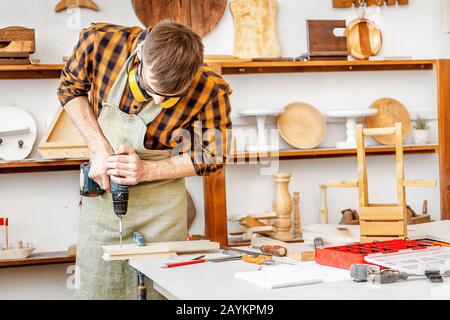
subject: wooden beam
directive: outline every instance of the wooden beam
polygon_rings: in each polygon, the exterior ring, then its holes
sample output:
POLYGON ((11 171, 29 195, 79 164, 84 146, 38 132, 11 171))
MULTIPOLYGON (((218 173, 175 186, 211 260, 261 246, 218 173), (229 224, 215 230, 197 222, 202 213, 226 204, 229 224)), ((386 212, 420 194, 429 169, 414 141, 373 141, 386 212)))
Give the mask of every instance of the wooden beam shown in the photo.
POLYGON ((226 195, 225 168, 203 178, 204 200, 205 222, 205 232, 206 238, 212 241, 218 242, 222 245, 227 246, 228 244, 227 220, 226 195))
POLYGON ((440 181, 441 211, 441 220, 450 220, 450 60, 438 60, 437 65, 438 102, 438 116, 439 138, 440 181))

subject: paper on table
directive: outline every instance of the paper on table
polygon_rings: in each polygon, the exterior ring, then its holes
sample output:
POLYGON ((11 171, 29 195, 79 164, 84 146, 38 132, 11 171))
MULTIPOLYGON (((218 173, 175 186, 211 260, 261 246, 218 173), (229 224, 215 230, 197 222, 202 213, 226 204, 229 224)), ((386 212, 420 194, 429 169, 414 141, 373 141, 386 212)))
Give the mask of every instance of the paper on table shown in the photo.
POLYGON ((328 282, 350 280, 349 271, 319 265, 313 262, 305 262, 300 264, 291 265, 264 266, 262 270, 258 271, 240 272, 234 274, 234 277, 247 281, 264 288, 271 289, 295 286, 314 284, 322 282, 328 282))

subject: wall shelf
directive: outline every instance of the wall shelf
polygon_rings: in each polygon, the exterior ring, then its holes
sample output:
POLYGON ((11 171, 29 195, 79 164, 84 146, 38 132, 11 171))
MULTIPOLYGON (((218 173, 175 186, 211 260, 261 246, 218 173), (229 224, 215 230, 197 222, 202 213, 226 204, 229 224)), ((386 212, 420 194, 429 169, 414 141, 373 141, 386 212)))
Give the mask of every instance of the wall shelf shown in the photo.
POLYGON ((276 73, 290 73, 313 72, 346 72, 369 71, 399 71, 422 70, 433 70, 436 60, 407 60, 353 61, 307 61, 285 62, 280 61, 274 62, 248 62, 234 61, 232 60, 216 62, 213 60, 207 61, 214 70, 224 75, 253 74, 276 73))
MULTIPOLYGON (((277 158, 281 160, 306 159, 319 158, 326 158, 349 157, 356 156, 356 149, 333 149, 328 149, 293 150, 283 151, 276 153, 259 154, 241 153, 232 154, 228 157, 229 161, 228 162, 239 164, 245 162, 256 161, 259 159, 275 159, 277 158)), ((406 154, 437 153, 440 147, 434 143, 429 145, 407 145, 403 146, 404 152, 406 154)), ((395 154, 395 148, 388 146, 378 146, 365 149, 368 155, 380 155, 395 154)))
POLYGON ((0 268, 17 267, 25 266, 42 265, 58 264, 67 263, 74 263, 77 256, 69 255, 67 251, 61 251, 59 252, 50 252, 33 254, 28 258, 24 259, 12 260, 8 260, 0 261, 0 268))
POLYGON ((62 70, 64 66, 63 64, 31 64, 29 65, 0 65, 0 79, 59 79, 62 70))
POLYGON ((64 159, 58 160, 36 159, 31 159, 22 161, 14 162, 8 162, 0 161, 0 174, 15 173, 39 172, 58 171, 79 170, 81 164, 88 161, 87 157, 86 159, 64 159))

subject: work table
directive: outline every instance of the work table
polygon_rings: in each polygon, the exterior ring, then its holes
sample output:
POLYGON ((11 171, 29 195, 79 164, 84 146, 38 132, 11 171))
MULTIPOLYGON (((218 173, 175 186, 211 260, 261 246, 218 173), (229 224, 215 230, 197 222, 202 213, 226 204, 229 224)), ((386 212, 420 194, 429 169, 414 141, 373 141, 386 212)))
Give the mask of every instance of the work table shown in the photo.
MULTIPOLYGON (((444 283, 434 284, 425 279, 417 279, 381 285, 370 285, 366 283, 357 283, 351 280, 349 275, 348 280, 335 282, 324 282, 316 284, 276 289, 265 289, 240 279, 234 277, 234 273, 257 270, 258 265, 237 261, 230 261, 222 263, 214 263, 208 262, 194 265, 165 269, 160 266, 169 260, 153 259, 134 259, 129 262, 131 266, 141 272, 154 281, 154 288, 167 298, 177 300, 313 300, 322 299, 365 300, 386 300, 406 299, 410 300, 437 299, 432 294, 431 289, 445 285, 449 286, 450 280, 444 278, 444 283)), ((316 265, 315 262, 302 262, 316 265)))

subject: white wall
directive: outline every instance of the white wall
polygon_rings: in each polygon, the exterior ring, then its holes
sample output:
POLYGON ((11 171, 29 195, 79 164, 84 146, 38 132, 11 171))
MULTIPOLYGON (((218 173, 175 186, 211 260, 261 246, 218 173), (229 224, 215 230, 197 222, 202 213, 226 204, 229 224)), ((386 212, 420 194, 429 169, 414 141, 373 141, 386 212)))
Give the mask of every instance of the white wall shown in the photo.
MULTIPOLYGON (((435 76, 434 71, 415 72, 341 73, 226 76, 234 90, 232 98, 233 115, 237 109, 248 107, 281 107, 291 102, 300 101, 311 103, 322 111, 337 108, 367 108, 374 99, 386 96, 400 100, 411 110, 435 119, 437 106, 435 76)), ((79 205, 77 172, 45 173, 0 175, 0 216, 9 216, 11 221, 11 240, 20 239, 33 242, 39 251, 65 250, 69 245, 76 242, 79 205)), ((108 22, 125 25, 141 25, 133 13, 130 0, 96 0, 102 11, 96 12, 86 10, 57 13, 53 11, 56 0, 16 0, 8 6, 8 15, 0 14, 0 27, 20 25, 36 29, 37 51, 34 57, 45 63, 62 63, 62 56, 69 55, 78 37, 79 27, 87 26, 91 22, 108 22)), ((450 58, 450 36, 441 32, 441 13, 440 0, 413 0, 409 6, 384 8, 372 16, 383 29, 384 45, 381 55, 388 56, 401 55, 416 58, 450 58)), ((293 172, 291 191, 300 190, 303 223, 318 223, 319 196, 318 183, 356 177, 356 160, 348 158, 280 162, 280 169, 293 172)), ((352 19, 356 17, 356 9, 333 10, 329 0, 310 1, 304 0, 279 0, 279 34, 284 56, 297 56, 307 51, 305 19, 352 19)), ((60 289, 67 279, 66 266, 59 267, 30 267, 18 269, 0 269, 0 298, 22 298, 20 292, 31 290, 28 298, 70 298, 71 290, 60 289), (25 276, 29 280, 23 285, 17 281, 25 276)), ((227 189, 229 214, 270 210, 273 191, 272 176, 260 176, 260 166, 235 166, 227 168, 227 189)), ((1 80, 0 85, 0 105, 16 104, 28 110, 37 120, 40 140, 46 130, 46 125, 58 107, 56 95, 57 80, 1 80)), ((394 162, 389 156, 369 158, 370 187, 375 201, 394 201, 394 162)), ((228 10, 217 28, 204 38, 207 54, 232 54, 233 42, 233 22, 228 10)), ((438 179, 438 160, 436 155, 412 155, 406 157, 406 174, 408 178, 438 179)), ((331 222, 337 222, 340 217, 339 211, 348 207, 357 207, 355 190, 336 190, 329 193, 331 222)), ((428 199, 430 211, 435 219, 439 217, 439 193, 437 189, 413 189, 408 192, 408 203, 420 211, 422 199, 428 199)), ((203 233, 203 200, 201 178, 188 178, 188 187, 200 212, 190 232, 203 233)), ((330 146, 344 136, 344 123, 332 123, 324 146, 330 146)), ((232 116, 237 124, 248 126, 252 122, 232 116)))

